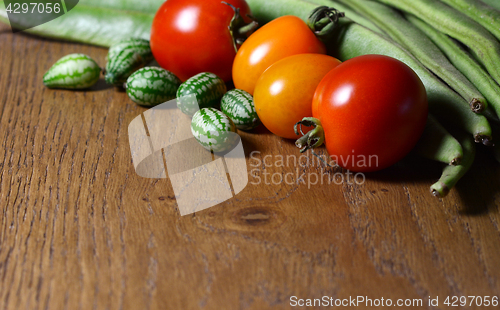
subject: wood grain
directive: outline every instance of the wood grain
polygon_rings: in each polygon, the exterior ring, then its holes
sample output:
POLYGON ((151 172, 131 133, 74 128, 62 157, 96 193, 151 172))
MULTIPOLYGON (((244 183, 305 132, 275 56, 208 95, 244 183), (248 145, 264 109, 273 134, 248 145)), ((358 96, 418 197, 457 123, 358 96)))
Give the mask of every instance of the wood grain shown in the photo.
MULTIPOLYGON (((327 184, 328 176, 347 176, 344 171, 315 164, 303 165, 279 165, 277 156, 297 154, 292 142, 280 139, 261 128, 253 133, 242 133, 248 163, 250 184, 236 197, 210 209, 180 217, 169 179, 145 179, 136 175, 131 160, 127 129, 129 122, 145 110, 129 100, 125 94, 100 83, 89 91, 49 90, 42 85, 42 75, 58 58, 73 52, 86 53, 103 65, 106 49, 46 40, 22 34, 12 34, 6 26, 0 26, 0 309, 290 309, 290 296, 305 298, 365 296, 374 299, 423 299, 423 306, 405 309, 439 309, 428 305, 428 298, 440 297, 440 310, 445 296, 500 296, 499 166, 487 148, 480 148, 474 168, 444 200, 436 199, 429 194, 429 185, 439 177, 441 165, 410 157, 394 167, 369 175, 363 184, 327 184), (296 179, 302 176, 324 176, 323 184, 309 187, 296 179), (273 183, 288 174, 292 182, 273 183), (262 183, 266 172, 271 179, 268 185, 262 183)), ((489 309, 494 307, 458 307, 462 309, 489 309)), ((361 305, 355 309, 371 309, 361 305)))

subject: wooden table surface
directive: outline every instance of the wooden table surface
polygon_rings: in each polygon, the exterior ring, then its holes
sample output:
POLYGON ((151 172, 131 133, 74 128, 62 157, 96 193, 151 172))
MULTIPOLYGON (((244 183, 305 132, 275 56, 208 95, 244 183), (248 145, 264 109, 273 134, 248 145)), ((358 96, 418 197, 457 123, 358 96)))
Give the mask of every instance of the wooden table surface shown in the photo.
MULTIPOLYGON (((291 295, 303 299, 328 297, 341 300, 363 296, 378 301, 390 299, 395 305, 398 299, 422 300, 422 306, 388 307, 402 309, 443 309, 446 296, 500 296, 500 233, 499 198, 500 168, 489 150, 480 147, 473 169, 445 199, 433 198, 428 187, 439 177, 441 165, 412 158, 382 172, 367 175, 364 183, 327 184, 328 176, 347 176, 343 171, 318 165, 312 161, 307 164, 279 163, 279 155, 298 155, 293 143, 276 137, 261 128, 253 133, 241 133, 247 158, 250 184, 234 198, 209 209, 181 217, 169 179, 146 179, 136 175, 131 158, 127 132, 130 121, 145 110, 131 102, 125 94, 107 86, 103 81, 88 91, 49 90, 42 85, 42 75, 59 57, 76 52, 86 53, 103 65, 107 51, 97 47, 47 40, 23 34, 13 34, 7 26, 0 26, 0 309, 292 309, 291 295), (277 182, 288 173, 305 176, 307 182, 277 182), (323 184, 310 185, 321 173, 326 173, 323 184), (429 299, 439 298, 439 306, 429 306, 429 299)), ((368 304, 350 304, 345 309, 373 309, 368 304)), ((452 309, 493 309, 497 307, 466 306, 452 309)))

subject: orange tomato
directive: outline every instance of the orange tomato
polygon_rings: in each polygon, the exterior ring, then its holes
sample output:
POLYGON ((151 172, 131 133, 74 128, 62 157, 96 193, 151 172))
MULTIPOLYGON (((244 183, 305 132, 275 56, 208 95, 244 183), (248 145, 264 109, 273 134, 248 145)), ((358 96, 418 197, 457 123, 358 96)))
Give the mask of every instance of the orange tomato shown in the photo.
POLYGON ((234 60, 232 71, 233 81, 236 88, 244 90, 251 94, 253 94, 257 80, 264 71, 271 65, 279 60, 292 55, 306 53, 311 53, 326 54, 326 48, 304 21, 297 17, 286 15, 278 18, 264 25, 247 39, 245 41, 239 49, 234 60))
POLYGON ((341 62, 335 58, 330 56, 319 54, 299 54, 282 59, 270 66, 259 78, 256 85, 254 95, 254 102, 257 113, 263 125, 273 133, 281 137, 291 139, 298 138, 294 131, 294 125, 305 117, 312 117, 312 102, 315 91, 322 78, 331 70, 340 64, 341 62))

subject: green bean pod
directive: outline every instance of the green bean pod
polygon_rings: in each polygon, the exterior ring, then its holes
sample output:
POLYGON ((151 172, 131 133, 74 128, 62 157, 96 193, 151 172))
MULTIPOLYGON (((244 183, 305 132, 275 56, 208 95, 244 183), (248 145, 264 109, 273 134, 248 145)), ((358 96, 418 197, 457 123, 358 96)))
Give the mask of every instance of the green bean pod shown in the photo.
POLYGON ((347 17, 357 23, 377 32, 381 32, 372 22, 360 15, 348 6, 333 0, 310 0, 306 1, 280 0, 276 1, 254 0, 247 0, 252 12, 252 15, 258 19, 260 26, 280 16, 287 15, 294 15, 306 21, 308 19, 310 12, 319 6, 326 6, 333 7, 342 12, 344 12, 347 17))
POLYGON ((497 115, 500 115, 500 87, 482 67, 472 58, 470 54, 463 49, 450 38, 416 17, 410 14, 405 14, 406 18, 414 25, 426 34, 442 51, 454 66, 464 74, 477 88, 486 98, 491 108, 495 111, 497 115))
POLYGON ((432 0, 376 0, 389 5, 419 17, 424 21, 438 30, 460 41, 469 47, 481 61, 491 76, 500 84, 500 44, 495 37, 479 24, 464 14, 452 8, 440 1, 432 0))
MULTIPOLYGON (((25 30, 25 32, 45 37, 89 44, 106 47, 109 47, 123 39, 134 37, 141 38, 149 40, 151 24, 155 13, 144 13, 104 7, 87 5, 85 1, 81 1, 69 12, 57 18, 45 23, 29 29, 25 30)), ((0 21, 9 24, 4 2, 0 0, 0 21)))
POLYGON ((463 150, 461 144, 430 114, 429 114, 425 129, 422 135, 414 149, 416 153, 429 159, 445 163, 451 165, 459 165, 463 156, 463 150))
MULTIPOLYGON (((500 40, 500 12, 496 10, 492 10, 489 6, 477 0, 440 0, 443 2, 454 8, 459 11, 468 16, 475 21, 480 24, 496 37, 496 38, 500 40)), ((498 0, 495 2, 499 3, 498 0)))
POLYGON ((142 0, 105 0, 107 1, 99 0, 84 0, 79 2, 87 5, 111 9, 115 9, 127 11, 132 11, 146 13, 155 14, 160 6, 166 1, 164 0, 150 0, 146 1, 142 0))
POLYGON ((349 5, 368 18, 377 26, 390 36, 390 38, 402 45, 426 67, 434 73, 461 95, 464 99, 468 101, 471 108, 474 112, 482 112, 487 106, 487 101, 479 91, 460 71, 455 68, 437 46, 421 31, 409 22, 398 12, 392 8, 380 3, 372 1, 349 0, 349 5))
POLYGON ((462 146, 464 152, 462 161, 459 165, 453 166, 446 166, 443 170, 442 174, 439 180, 430 187, 431 193, 435 196, 441 198, 446 196, 455 185, 471 167, 475 157, 475 144, 471 137, 467 135, 460 135, 459 140, 462 146))
POLYGON ((479 1, 489 6, 490 8, 495 9, 498 11, 500 11, 500 1, 496 0, 481 0, 479 1))

